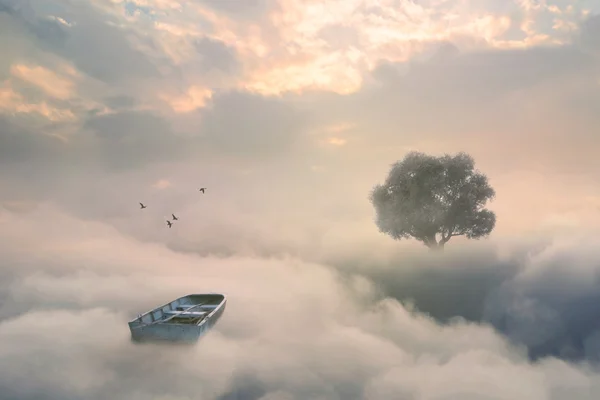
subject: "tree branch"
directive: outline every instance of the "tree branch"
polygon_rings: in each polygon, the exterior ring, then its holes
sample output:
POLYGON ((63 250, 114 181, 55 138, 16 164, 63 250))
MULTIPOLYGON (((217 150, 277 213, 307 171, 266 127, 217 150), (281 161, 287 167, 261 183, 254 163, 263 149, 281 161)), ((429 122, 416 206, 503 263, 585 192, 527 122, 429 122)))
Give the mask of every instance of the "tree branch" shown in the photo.
POLYGON ((440 242, 442 243, 446 243, 449 239, 451 237, 451 233, 449 231, 447 235, 442 232, 440 242))
POLYGON ((442 240, 441 238, 440 244, 443 245, 449 241, 451 237, 455 236, 451 234, 449 234, 446 236, 442 235, 442 240))

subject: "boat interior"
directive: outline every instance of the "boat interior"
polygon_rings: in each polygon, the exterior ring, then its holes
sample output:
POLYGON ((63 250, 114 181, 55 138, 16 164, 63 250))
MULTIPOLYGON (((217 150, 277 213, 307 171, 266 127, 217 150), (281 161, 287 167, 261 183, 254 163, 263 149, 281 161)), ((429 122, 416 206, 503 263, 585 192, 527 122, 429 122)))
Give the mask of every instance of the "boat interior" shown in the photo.
POLYGON ((223 295, 215 294, 201 294, 197 295, 190 295, 182 297, 139 316, 137 319, 143 324, 163 323, 174 324, 197 325, 201 323, 206 317, 209 314, 223 302, 225 298, 223 295))

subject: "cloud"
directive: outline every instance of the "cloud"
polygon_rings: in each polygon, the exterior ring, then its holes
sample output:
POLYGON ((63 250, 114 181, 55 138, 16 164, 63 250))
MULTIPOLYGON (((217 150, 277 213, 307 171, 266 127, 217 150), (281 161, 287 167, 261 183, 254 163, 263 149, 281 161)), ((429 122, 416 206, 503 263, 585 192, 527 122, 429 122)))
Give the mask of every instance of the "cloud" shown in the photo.
POLYGON ((214 95, 212 107, 206 110, 201 110, 202 116, 200 130, 209 143, 218 151, 224 154, 232 154, 243 157, 248 156, 255 158, 280 154, 287 154, 294 145, 304 141, 302 136, 310 125, 310 116, 287 102, 274 98, 266 98, 246 92, 231 92, 214 95))
POLYGON ((35 102, 29 102, 19 93, 12 88, 10 84, 5 84, 4 87, 0 87, 0 108, 3 112, 15 115, 24 114, 35 114, 52 122, 58 122, 71 121, 76 118, 71 110, 63 108, 57 108, 45 101, 35 102))
POLYGON ((100 152, 102 159, 109 168, 129 167, 146 163, 172 159, 182 150, 182 146, 178 143, 178 138, 172 134, 168 122, 153 113, 133 112, 122 112, 91 117, 86 123, 85 127, 93 132, 94 149, 100 152))
POLYGON ((243 19, 241 20, 254 19, 264 17, 270 11, 277 8, 278 4, 275 0, 250 0, 246 2, 224 2, 209 0, 196 0, 195 2, 202 5, 219 12, 222 12, 233 17, 243 19))
POLYGON ((595 15, 587 19, 583 25, 581 35, 581 41, 583 46, 596 54, 598 54, 600 47, 600 42, 598 34, 600 30, 600 15, 595 15))
POLYGON ((361 273, 371 278, 384 294, 415 305, 417 309, 430 315, 438 321, 447 323, 457 317, 480 323, 490 324, 516 344, 526 346, 531 359, 555 356, 563 359, 597 361, 599 356, 595 345, 600 327, 596 322, 598 318, 594 305, 599 293, 596 277, 600 269, 595 240, 581 235, 565 235, 536 243, 531 242, 512 246, 510 256, 498 254, 495 246, 484 246, 476 252, 463 250, 461 243, 442 258, 423 255, 406 259, 405 252, 389 257, 385 262, 366 259, 336 261, 339 268, 361 273))
POLYGON ((163 179, 159 179, 153 186, 153 187, 161 190, 165 189, 171 186, 171 183, 167 180, 163 179))
POLYGON ((54 72, 39 66, 32 67, 27 65, 14 65, 11 69, 11 74, 33 85, 38 87, 50 96, 61 99, 69 98, 72 94, 73 83, 56 75, 54 72))
POLYGON ((6 172, 16 173, 23 168, 39 166, 46 166, 54 164, 54 168, 58 167, 56 163, 60 157, 65 155, 66 149, 63 142, 57 138, 42 134, 37 134, 14 124, 8 119, 2 118, 0 121, 1 128, 0 135, 0 162, 3 166, 6 172))
POLYGON ((27 1, 17 6, 13 4, 5 4, 4 9, 31 34, 32 39, 36 40, 43 49, 54 53, 70 60, 82 71, 97 79, 113 84, 122 84, 141 77, 150 78, 157 76, 156 68, 145 55, 132 46, 125 38, 120 28, 111 24, 96 13, 92 7, 69 3, 66 7, 62 7, 57 3, 52 5, 65 13, 63 18, 71 22, 67 26, 59 20, 46 18, 37 13, 38 3, 27 1))
MULTIPOLYGON (((538 119, 524 120, 552 109, 563 114, 578 112, 566 99, 560 98, 544 101, 542 96, 548 89, 562 87, 567 96, 587 96, 590 101, 597 96, 596 91, 588 91, 579 84, 583 80, 593 83, 594 60, 577 48, 569 47, 535 48, 524 50, 491 51, 457 54, 412 66, 404 76, 394 72, 385 76, 377 87, 356 95, 351 106, 355 110, 362 109, 362 113, 356 114, 368 128, 382 133, 389 140, 422 137, 426 140, 428 131, 437 136, 442 129, 445 133, 447 142, 455 141, 458 136, 470 141, 476 141, 480 138, 487 140, 500 132, 521 137, 526 131, 533 138, 543 126, 538 119), (436 117, 431 117, 432 110, 436 117)), ((557 120, 554 128, 560 135, 565 127, 557 120)))
POLYGON ((129 96, 125 95, 118 95, 116 96, 112 96, 104 100, 106 105, 112 109, 114 109, 118 111, 127 110, 131 109, 136 103, 135 99, 129 96))
POLYGON ((209 72, 213 69, 217 69, 227 73, 234 73, 238 71, 241 66, 237 57, 236 51, 222 42, 208 38, 203 38, 195 42, 197 51, 202 55, 202 60, 203 72, 209 72))
MULTIPOLYGON (((390 298, 384 298, 358 274, 344 280, 334 268, 289 257, 265 259, 233 257, 223 259, 173 252, 161 244, 143 243, 126 237, 105 223, 80 221, 46 205, 27 215, 2 214, 2 223, 14 229, 2 231, 3 278, 0 332, 1 341, 0 384, 4 393, 21 398, 71 398, 174 398, 199 397, 203 399, 246 398, 410 398, 428 396, 447 398, 486 398, 492 385, 496 399, 564 397, 588 399, 600 382, 598 374, 584 364, 576 365, 548 356, 531 365, 522 349, 514 346, 485 323, 454 320, 445 325, 390 298), (137 313, 185 292, 218 290, 229 294, 228 308, 222 320, 197 346, 190 348, 132 344, 129 339, 126 321, 137 313), (34 246, 37 252, 23 251, 34 246), (461 379, 467 370, 470 379, 461 379), (62 369, 49 368, 61 363, 62 369)), ((514 282, 526 280, 549 289, 548 280, 538 278, 552 264, 579 249, 563 243, 540 253, 514 282)), ((421 283, 453 274, 454 268, 441 258, 421 283)), ((587 270, 584 264, 573 264, 561 274, 575 278, 587 270)), ((567 291, 577 296, 577 278, 567 291)), ((483 254, 474 259, 487 263, 490 255, 483 254)), ((593 349, 595 335, 587 341, 587 349, 593 349)), ((400 266, 397 277, 412 269, 400 266)), ((562 317, 569 316, 567 310, 557 310, 562 317)), ((403 260, 408 267, 412 259, 403 260)))

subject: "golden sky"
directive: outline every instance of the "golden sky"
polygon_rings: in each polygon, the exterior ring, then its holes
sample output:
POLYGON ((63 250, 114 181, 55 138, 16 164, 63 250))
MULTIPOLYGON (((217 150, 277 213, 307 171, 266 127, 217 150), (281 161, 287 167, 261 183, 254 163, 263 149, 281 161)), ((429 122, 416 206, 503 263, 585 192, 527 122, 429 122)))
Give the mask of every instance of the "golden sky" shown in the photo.
MULTIPOLYGON (((253 189, 254 202, 237 212, 257 214, 265 229, 285 215, 289 223, 308 214, 323 217, 342 213, 354 230, 372 229, 372 207, 365 199, 371 187, 384 179, 388 166, 412 149, 435 153, 469 151, 499 194, 490 207, 498 213, 498 235, 568 229, 600 223, 599 163, 595 155, 600 145, 598 112, 600 76, 597 5, 592 1, 333 0, 329 1, 271 0, 244 2, 204 0, 112 0, 25 2, 3 0, 0 15, 0 48, 5 56, 0 64, 0 122, 5 126, 0 137, 4 162, 1 185, 15 185, 2 200, 12 205, 16 201, 64 201, 55 192, 63 183, 75 192, 83 173, 119 173, 153 188, 175 191, 174 175, 194 164, 253 189), (35 189, 25 187, 23 178, 44 181, 35 189), (311 195, 303 200, 297 190, 311 195)), ((111 211, 87 210, 95 216, 112 215, 111 211)), ((223 193, 235 193, 223 183, 223 193)))

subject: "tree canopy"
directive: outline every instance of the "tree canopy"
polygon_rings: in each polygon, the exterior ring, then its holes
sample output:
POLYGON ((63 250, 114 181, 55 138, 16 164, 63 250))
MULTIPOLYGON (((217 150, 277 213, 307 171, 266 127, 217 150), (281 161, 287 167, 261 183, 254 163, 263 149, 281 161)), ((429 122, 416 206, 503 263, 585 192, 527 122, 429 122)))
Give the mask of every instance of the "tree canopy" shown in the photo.
POLYGON ((495 227, 496 217, 493 212, 484 208, 487 201, 495 198, 495 191, 489 184, 486 176, 476 170, 473 158, 462 151, 454 156, 446 155, 436 157, 417 152, 411 152, 403 159, 393 164, 384 184, 375 186, 371 192, 370 199, 376 211, 376 223, 380 231, 397 240, 412 237, 422 242, 431 249, 441 249, 452 237, 459 236, 475 239, 488 236, 495 227))

